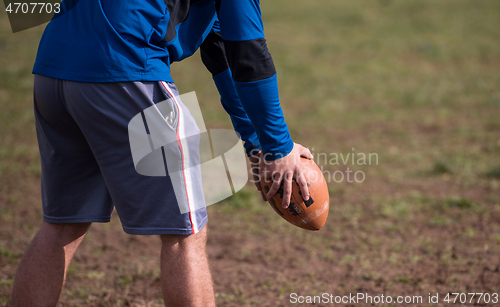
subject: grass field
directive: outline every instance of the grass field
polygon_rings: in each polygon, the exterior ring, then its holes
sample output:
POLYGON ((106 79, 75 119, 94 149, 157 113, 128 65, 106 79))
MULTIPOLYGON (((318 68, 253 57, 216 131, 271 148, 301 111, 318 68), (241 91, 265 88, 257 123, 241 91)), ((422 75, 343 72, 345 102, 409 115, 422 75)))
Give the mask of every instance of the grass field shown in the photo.
MULTIPOLYGON (((289 294, 307 295, 363 293, 388 296, 423 296, 422 306, 445 306, 443 299, 448 292, 500 292, 500 1, 426 0, 331 1, 265 0, 261 2, 268 44, 277 66, 282 105, 293 139, 311 149, 327 175, 336 174, 329 182, 331 204, 328 222, 320 232, 309 232, 294 227, 279 218, 250 186, 223 202, 209 207, 210 218, 208 251, 213 271, 218 306, 292 306, 289 294), (351 161, 330 163, 332 157, 355 153, 376 154, 377 160, 368 165, 351 161), (362 183, 336 180, 349 171, 363 173, 366 179, 362 183), (439 304, 427 304, 428 293, 439 293, 439 304)), ((41 224, 40 169, 32 108, 32 67, 44 25, 12 35, 6 13, 0 14, 0 243, 0 306, 8 306, 15 272, 24 251, 41 224)), ((156 237, 131 236, 124 234, 115 215, 110 224, 94 224, 72 263, 60 306, 162 306, 158 263, 159 241, 156 237)), ((218 102, 218 94, 208 73, 196 56, 173 66, 173 76, 181 93, 196 91, 208 128, 231 128, 230 121, 218 102)), ((380 306, 402 306, 406 304, 376 304, 380 306)))

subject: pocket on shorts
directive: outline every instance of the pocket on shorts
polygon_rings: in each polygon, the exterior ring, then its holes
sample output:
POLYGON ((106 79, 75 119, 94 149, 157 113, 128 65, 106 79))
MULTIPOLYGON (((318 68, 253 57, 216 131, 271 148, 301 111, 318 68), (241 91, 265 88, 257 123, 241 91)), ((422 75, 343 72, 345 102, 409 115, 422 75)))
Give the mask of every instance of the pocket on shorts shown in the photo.
POLYGON ((165 120, 167 124, 172 130, 176 131, 178 123, 179 113, 174 97, 165 89, 164 85, 159 82, 161 90, 166 99, 156 104, 158 110, 162 116, 165 120))

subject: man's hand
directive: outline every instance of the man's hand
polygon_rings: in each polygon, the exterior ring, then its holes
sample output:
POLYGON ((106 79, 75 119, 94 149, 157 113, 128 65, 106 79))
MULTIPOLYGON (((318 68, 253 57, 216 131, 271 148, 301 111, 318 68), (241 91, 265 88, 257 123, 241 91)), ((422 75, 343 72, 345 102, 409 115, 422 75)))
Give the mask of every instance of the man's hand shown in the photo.
MULTIPOLYGON (((260 167, 261 172, 260 172, 259 177, 263 179, 272 178, 273 183, 269 192, 265 196, 268 198, 272 198, 281 186, 282 180, 284 188, 282 207, 286 208, 289 206, 292 192, 292 184, 294 177, 301 191, 304 200, 309 200, 309 192, 306 181, 301 168, 300 156, 304 157, 308 159, 313 159, 311 152, 306 148, 299 144, 295 143, 292 151, 284 157, 273 161, 267 161, 263 158, 260 167)), ((264 197, 264 194, 259 183, 257 187, 264 197)))
POLYGON ((260 163, 262 159, 262 152, 260 151, 250 156, 249 157, 251 169, 251 172, 253 177, 253 181, 261 195, 263 201, 267 201, 267 200, 260 184, 260 180, 259 171, 260 163))

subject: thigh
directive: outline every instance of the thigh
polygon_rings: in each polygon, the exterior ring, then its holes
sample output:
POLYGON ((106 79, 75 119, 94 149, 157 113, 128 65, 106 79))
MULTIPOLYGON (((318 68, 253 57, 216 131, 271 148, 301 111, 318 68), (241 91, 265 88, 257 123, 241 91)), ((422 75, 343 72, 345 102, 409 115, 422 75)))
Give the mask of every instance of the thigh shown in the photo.
POLYGON ((120 218, 125 232, 132 234, 191 234, 200 231, 207 220, 206 207, 198 205, 194 207, 193 202, 204 202, 199 169, 199 147, 196 142, 197 138, 190 137, 187 142, 183 135, 190 130, 191 136, 196 135, 196 123, 176 94, 175 86, 171 83, 154 82, 85 83, 64 81, 64 93, 67 109, 85 137, 96 160, 111 198, 120 218), (147 165, 145 170, 140 168, 140 162, 134 154, 139 149, 143 157, 150 156, 155 163, 147 165), (197 210, 180 210, 186 208, 202 208, 197 210))
POLYGON ((43 212, 45 222, 56 223, 108 222, 113 208, 111 199, 99 166, 84 135, 66 107, 63 92, 63 81, 35 74, 34 85, 34 107, 37 137, 39 146, 42 172, 41 177, 43 212))

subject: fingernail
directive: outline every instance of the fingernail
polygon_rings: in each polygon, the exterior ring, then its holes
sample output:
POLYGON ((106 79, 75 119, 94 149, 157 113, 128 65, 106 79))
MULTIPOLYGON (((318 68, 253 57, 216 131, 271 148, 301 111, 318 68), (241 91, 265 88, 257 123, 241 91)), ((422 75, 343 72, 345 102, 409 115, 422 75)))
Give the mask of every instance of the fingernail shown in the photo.
POLYGON ((308 199, 309 201, 309 196, 307 196, 303 199, 307 201, 308 199))

